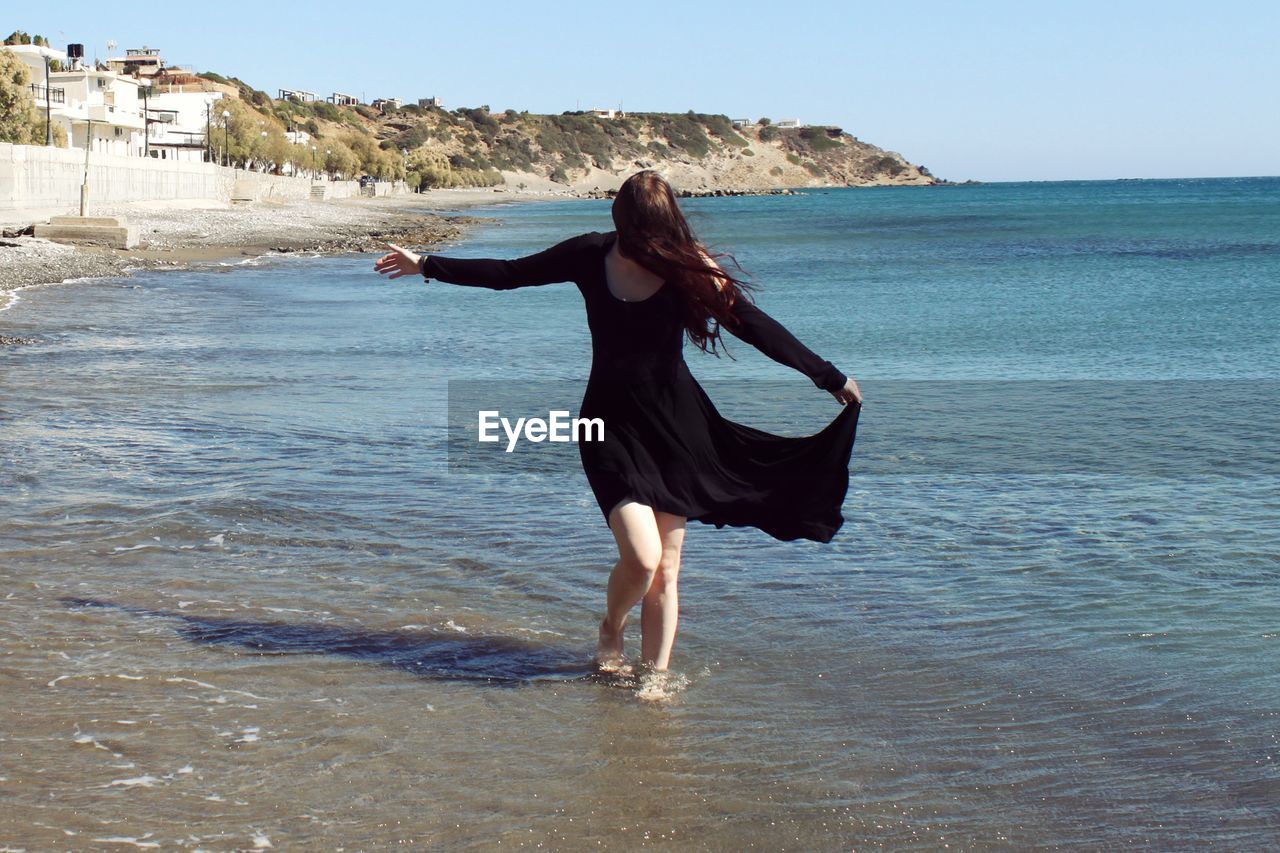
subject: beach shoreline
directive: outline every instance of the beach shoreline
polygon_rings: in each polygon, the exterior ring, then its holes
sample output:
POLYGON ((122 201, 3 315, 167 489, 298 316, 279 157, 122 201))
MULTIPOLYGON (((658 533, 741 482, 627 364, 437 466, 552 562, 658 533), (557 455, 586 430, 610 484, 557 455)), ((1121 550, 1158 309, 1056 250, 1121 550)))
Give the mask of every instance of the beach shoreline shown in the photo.
MULTIPOLYGON (((438 190, 418 194, 319 201, 229 203, 204 200, 153 201, 92 207, 92 215, 123 217, 138 227, 140 242, 133 250, 62 244, 28 235, 0 238, 0 346, 28 343, 30 339, 4 335, 3 313, 19 290, 78 279, 123 277, 139 271, 174 270, 246 260, 271 254, 310 253, 325 255, 384 252, 387 241, 414 248, 431 248, 459 238, 467 228, 483 220, 467 212, 509 202, 546 200, 543 193, 496 193, 490 189, 438 190)), ((0 223, 7 233, 30 231, 30 225, 48 220, 51 211, 10 211, 0 215, 0 223)))

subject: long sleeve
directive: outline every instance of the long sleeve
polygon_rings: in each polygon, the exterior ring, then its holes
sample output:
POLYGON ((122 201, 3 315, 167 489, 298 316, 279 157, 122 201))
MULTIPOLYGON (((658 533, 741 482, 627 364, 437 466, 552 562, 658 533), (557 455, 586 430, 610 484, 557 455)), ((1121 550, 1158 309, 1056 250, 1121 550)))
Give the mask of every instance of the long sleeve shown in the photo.
POLYGON ((511 260, 456 258, 429 254, 422 257, 421 271, 424 277, 454 284, 503 290, 568 281, 575 277, 584 247, 590 244, 592 235, 588 234, 569 239, 533 255, 511 260))
POLYGON ((845 385, 848 378, 830 362, 822 359, 803 344, 778 322, 746 299, 738 298, 731 312, 737 323, 724 325, 728 330, 741 340, 753 346, 776 362, 792 368, 806 375, 819 387, 830 392, 835 392, 845 385))

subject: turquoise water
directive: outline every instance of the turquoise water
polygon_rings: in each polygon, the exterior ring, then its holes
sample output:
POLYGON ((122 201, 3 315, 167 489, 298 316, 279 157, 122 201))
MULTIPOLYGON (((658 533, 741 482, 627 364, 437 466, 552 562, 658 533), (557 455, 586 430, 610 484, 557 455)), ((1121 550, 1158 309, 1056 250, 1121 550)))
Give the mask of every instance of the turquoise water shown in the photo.
MULTIPOLYGON (((304 259, 32 289, 0 317, 2 331, 39 342, 0 353, 0 558, 3 691, 14 707, 0 761, 0 841, 34 846, 110 836, 176 843, 417 843, 791 848, 1105 846, 1260 849, 1280 842, 1280 598, 1280 464, 1276 457, 1280 308, 1280 178, 1032 184, 836 191, 682 202, 701 237, 734 255, 762 286, 757 303, 862 384, 866 396, 842 530, 831 544, 776 542, 755 531, 690 526, 684 559, 677 685, 658 703, 581 679, 613 546, 579 470, 515 465, 459 475, 444 464, 448 383, 498 379, 525 387, 581 387, 590 353, 580 296, 571 284, 502 292, 376 278, 370 257, 304 259)), ((801 376, 731 341, 735 362, 685 352, 693 370, 727 414, 777 432, 813 433, 834 416, 835 403, 801 376)), ((504 205, 449 254, 510 257, 535 251, 574 233, 611 228, 604 201, 504 205)))

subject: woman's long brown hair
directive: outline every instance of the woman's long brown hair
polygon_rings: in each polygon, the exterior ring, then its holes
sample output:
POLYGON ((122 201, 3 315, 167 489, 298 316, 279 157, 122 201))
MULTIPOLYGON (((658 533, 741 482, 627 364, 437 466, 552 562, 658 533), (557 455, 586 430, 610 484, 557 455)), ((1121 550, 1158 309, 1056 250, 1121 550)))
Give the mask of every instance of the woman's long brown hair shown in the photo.
POLYGON ((702 351, 717 354, 715 347, 724 345, 720 328, 722 323, 733 331, 732 305, 739 299, 748 299, 751 285, 706 262, 703 255, 716 259, 728 257, 740 272, 738 262, 726 253, 710 253, 694 236, 669 185, 655 170, 644 170, 630 176, 623 184, 613 202, 612 211, 621 254, 675 286, 683 309, 683 323, 690 340, 702 351))

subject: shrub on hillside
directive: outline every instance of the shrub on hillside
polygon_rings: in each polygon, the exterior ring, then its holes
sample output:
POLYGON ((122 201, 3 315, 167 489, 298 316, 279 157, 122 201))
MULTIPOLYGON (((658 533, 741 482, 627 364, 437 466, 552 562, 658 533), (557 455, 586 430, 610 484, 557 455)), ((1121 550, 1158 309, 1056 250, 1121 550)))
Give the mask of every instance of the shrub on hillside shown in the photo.
POLYGON ((805 127, 800 129, 799 136, 807 143, 811 150, 818 152, 830 150, 841 146, 838 136, 840 132, 839 128, 834 129, 836 136, 832 136, 830 132, 833 129, 818 127, 805 127))

